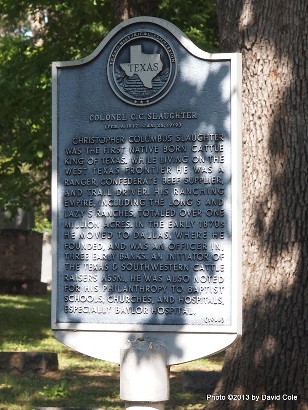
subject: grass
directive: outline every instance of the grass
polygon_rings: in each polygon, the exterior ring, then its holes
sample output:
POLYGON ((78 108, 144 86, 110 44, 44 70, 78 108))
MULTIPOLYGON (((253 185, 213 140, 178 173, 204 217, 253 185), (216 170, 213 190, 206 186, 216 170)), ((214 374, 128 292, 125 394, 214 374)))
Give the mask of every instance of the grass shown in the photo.
MULTIPOLYGON (((16 375, 9 373, 0 373, 0 410, 31 410, 37 407, 76 407, 97 408, 118 410, 124 408, 124 404, 119 397, 119 365, 91 358, 76 352, 59 343, 52 335, 50 328, 50 296, 38 297, 0 295, 0 351, 45 351, 58 353, 59 371, 46 373, 45 375, 16 375)), ((182 375, 184 370, 220 370, 223 358, 221 354, 210 359, 202 359, 186 364, 171 367, 171 398, 165 405, 166 410, 195 410, 204 408, 206 404, 204 395, 187 391, 182 387, 182 375)))

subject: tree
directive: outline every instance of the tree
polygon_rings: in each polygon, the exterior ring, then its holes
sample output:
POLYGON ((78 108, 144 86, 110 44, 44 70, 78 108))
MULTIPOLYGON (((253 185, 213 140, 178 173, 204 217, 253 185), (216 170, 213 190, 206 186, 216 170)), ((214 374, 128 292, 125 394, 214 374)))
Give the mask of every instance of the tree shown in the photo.
POLYGON ((140 0, 117 0, 115 3, 115 13, 117 17, 118 22, 131 18, 139 16, 156 16, 158 12, 158 0, 150 0, 146 1, 140 0))
POLYGON ((263 402, 216 400, 206 409, 306 409, 308 405, 308 375, 307 371, 308 343, 307 337, 308 311, 307 263, 308 259, 307 174, 308 142, 307 138, 308 106, 307 92, 308 88, 307 56, 308 42, 308 5, 306 0, 291 1, 287 0, 218 0, 218 14, 221 48, 225 52, 243 52, 243 265, 243 336, 227 353, 221 380, 214 394, 280 395, 280 400, 269 398, 263 402), (283 400, 283 394, 296 395, 298 400, 283 400))
POLYGON ((0 71, 1 100, 0 109, 0 210, 9 211, 13 216, 19 208, 40 210, 49 208, 50 193, 51 155, 51 62, 55 60, 63 60, 79 58, 90 53, 98 45, 102 38, 112 27, 115 21, 112 17, 110 0, 91 2, 84 0, 72 3, 68 0, 60 3, 48 0, 28 2, 22 1, 17 3, 6 0, 0 0, 0 9, 6 11, 0 14, 0 56, 1 60, 0 71))
POLYGON ((50 193, 51 153, 51 76, 50 67, 52 61, 74 60, 87 56, 95 49, 109 31, 122 19, 139 15, 155 15, 173 21, 189 36, 202 47, 206 46, 210 52, 217 45, 217 27, 215 17, 214 0, 203 1, 183 0, 117 0, 80 0, 76 1, 66 0, 59 2, 52 0, 34 0, 30 2, 23 0, 16 2, 9 0, 0 0, 0 35, 0 84, 1 90, 0 121, 0 211, 7 210, 14 215, 19 207, 39 210, 49 208, 50 193))
POLYGON ((166 19, 178 27, 194 42, 202 49, 209 52, 214 52, 218 46, 218 33, 215 0, 150 0, 146 1, 142 0, 117 0, 114 4, 116 18, 118 22, 122 21, 128 18, 143 16, 151 16, 166 19))

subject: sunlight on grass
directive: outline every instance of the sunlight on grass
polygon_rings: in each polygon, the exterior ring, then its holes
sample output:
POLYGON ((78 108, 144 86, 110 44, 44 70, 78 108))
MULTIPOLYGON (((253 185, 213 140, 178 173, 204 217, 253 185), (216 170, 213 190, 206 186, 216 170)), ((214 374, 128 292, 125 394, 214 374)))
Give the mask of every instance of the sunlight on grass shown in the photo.
MULTIPOLYGON (((30 374, 18 375, 6 373, 0 373, 0 410, 32 410, 36 407, 87 407, 115 410, 123 409, 124 405, 119 398, 119 365, 85 356, 64 346, 53 337, 50 327, 50 295, 43 297, 18 296, 0 295, 0 324, 1 330, 0 351, 44 351, 58 353, 59 371, 47 373, 43 375, 30 374)), ((206 404, 204 395, 187 391, 183 388, 181 376, 183 371, 190 370, 220 370, 223 362, 223 353, 213 357, 171 367, 171 398, 166 404, 166 410, 196 410, 203 409, 206 404)))

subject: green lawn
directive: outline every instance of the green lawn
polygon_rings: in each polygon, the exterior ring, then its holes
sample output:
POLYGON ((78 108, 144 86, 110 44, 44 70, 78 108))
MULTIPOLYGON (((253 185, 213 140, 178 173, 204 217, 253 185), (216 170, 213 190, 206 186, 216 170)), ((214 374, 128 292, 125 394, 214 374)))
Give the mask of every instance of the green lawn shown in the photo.
MULTIPOLYGON (((31 410, 37 407, 78 407, 114 409, 124 409, 124 404, 119 398, 119 366, 116 364, 94 359, 75 352, 63 345, 53 338, 50 328, 50 295, 42 297, 16 296, 0 295, 0 351, 45 351, 58 353, 59 367, 59 372, 51 372, 44 375, 15 375, 8 373, 0 373, 0 410, 31 410)), ((203 394, 190 393, 182 387, 182 371, 187 370, 220 370, 222 363, 222 356, 215 356, 212 360, 204 359, 183 365, 171 366, 171 397, 166 406, 166 410, 195 410, 204 408, 206 402, 203 394)))

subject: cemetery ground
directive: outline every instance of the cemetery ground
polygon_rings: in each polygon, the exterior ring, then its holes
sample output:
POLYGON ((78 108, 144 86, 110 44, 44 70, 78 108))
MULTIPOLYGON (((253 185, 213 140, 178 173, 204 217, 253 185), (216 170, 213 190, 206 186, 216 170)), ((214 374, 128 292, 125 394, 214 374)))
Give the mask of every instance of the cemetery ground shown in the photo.
MULTIPOLYGON (((54 352, 58 354, 59 370, 42 374, 28 373, 16 374, 0 370, 0 410, 31 410, 37 407, 63 407, 112 409, 116 410, 124 408, 124 404, 119 397, 119 366, 116 364, 94 359, 76 352, 66 347, 53 338, 50 326, 50 294, 44 297, 0 295, 0 352, 54 352)), ((170 400, 166 403, 165 410, 192 410, 203 409, 206 405, 206 393, 202 388, 196 389, 194 385, 200 371, 219 372, 222 366, 223 353, 209 358, 171 367, 170 378, 170 400), (189 373, 192 377, 190 382, 184 379, 189 373)))

